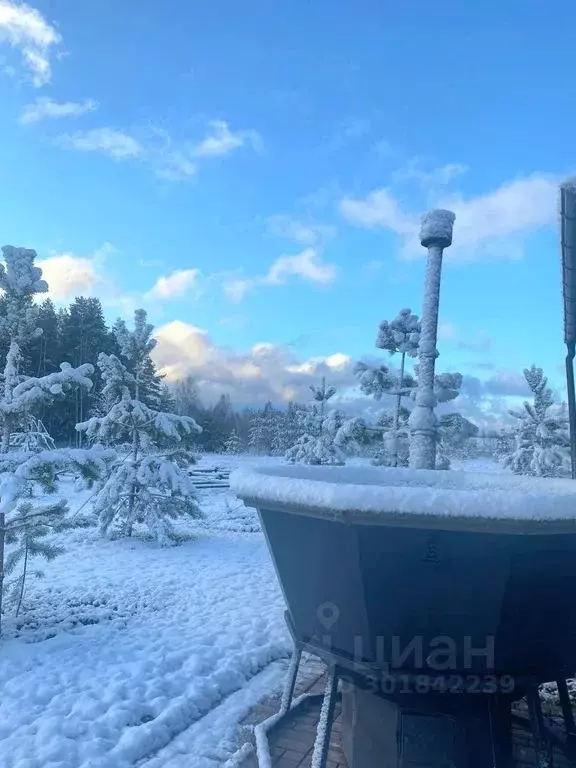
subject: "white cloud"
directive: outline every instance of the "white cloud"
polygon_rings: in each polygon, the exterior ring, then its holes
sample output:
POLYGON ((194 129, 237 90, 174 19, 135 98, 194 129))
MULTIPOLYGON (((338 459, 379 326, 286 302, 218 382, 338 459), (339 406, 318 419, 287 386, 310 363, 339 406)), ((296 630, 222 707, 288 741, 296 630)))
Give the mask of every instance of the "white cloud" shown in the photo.
POLYGON ((289 215, 280 214, 273 216, 268 219, 268 227, 269 231, 272 235, 291 240, 302 245, 308 245, 313 246, 324 242, 334 236, 335 232, 335 227, 329 225, 312 223, 312 222, 305 223, 296 218, 289 215))
POLYGON ((55 254, 44 259, 39 259, 36 264, 43 270, 43 278, 48 282, 49 290, 48 296, 56 301, 66 301, 80 295, 88 296, 93 295, 96 289, 100 289, 108 282, 103 275, 103 269, 106 259, 116 250, 108 242, 88 257, 78 256, 69 252, 55 254))
MULTIPOLYGON (((456 215, 453 246, 446 252, 449 258, 470 258, 486 256, 505 258, 514 258, 521 254, 524 241, 528 234, 555 221, 558 189, 558 179, 550 175, 536 173, 530 176, 506 182, 492 192, 467 199, 461 195, 441 196, 432 201, 433 206, 452 209, 456 215)), ((390 188, 371 191, 365 198, 345 198, 340 201, 339 208, 341 215, 353 224, 369 228, 383 227, 401 237, 403 255, 408 256, 425 253, 418 241, 418 235, 420 214, 405 212, 390 188)))
POLYGON ((325 285, 336 279, 338 271, 336 265, 323 262, 318 251, 313 248, 308 248, 297 254, 281 256, 273 262, 265 275, 253 277, 224 276, 222 283, 222 288, 226 296, 235 303, 243 300, 247 293, 260 286, 284 285, 291 277, 298 277, 305 281, 314 283, 318 285, 325 285))
POLYGON ((322 262, 320 256, 314 248, 308 248, 300 253, 292 256, 281 256, 272 264, 267 274, 263 279, 262 283, 273 285, 284 284, 290 276, 298 276, 305 280, 319 284, 331 283, 336 278, 337 270, 335 265, 322 262))
POLYGON ((450 163, 427 171, 422 168, 422 159, 418 157, 413 157, 403 166, 392 173, 390 178, 393 183, 399 183, 407 181, 416 181, 425 189, 432 189, 444 187, 459 176, 463 174, 468 170, 467 166, 457 163, 450 163))
POLYGON ((144 148, 134 137, 122 131, 108 127, 76 132, 72 134, 66 134, 60 137, 60 143, 67 147, 81 151, 98 152, 109 156, 116 160, 120 160, 138 157, 144 153, 144 148))
POLYGON ((167 299, 180 298, 190 291, 191 288, 196 286, 198 278, 200 274, 200 270, 196 269, 187 269, 185 270, 177 270, 166 276, 161 276, 156 282, 152 289, 144 295, 144 299, 167 299))
POLYGON ((439 206, 449 208, 456 213, 455 235, 459 246, 472 248, 492 240, 510 236, 537 229, 555 222, 558 192, 558 180, 542 174, 533 174, 532 176, 507 182, 492 192, 466 200, 461 196, 452 196, 439 200, 439 206))
POLYGON ((183 181, 196 176, 200 166, 211 158, 226 155, 241 147, 250 145, 257 150, 261 147, 260 136, 253 130, 233 132, 225 121, 212 121, 209 125, 211 130, 204 139, 197 143, 186 140, 177 140, 167 131, 156 126, 137 127, 129 131, 106 126, 100 128, 61 135, 58 140, 61 145, 71 149, 82 151, 100 152, 116 160, 140 160, 159 178, 169 181, 183 181))
POLYGON ((236 405, 263 403, 270 399, 277 402, 294 398, 304 402, 310 399, 309 385, 325 375, 341 394, 357 383, 352 371, 353 365, 349 357, 340 352, 324 357, 318 357, 302 361, 289 349, 266 342, 257 344, 246 352, 239 352, 215 345, 207 331, 178 320, 159 327, 155 333, 158 343, 153 353, 154 358, 163 373, 173 380, 191 374, 196 377, 202 396, 211 401, 224 393, 230 394, 236 405))
POLYGON ((51 77, 50 57, 52 48, 61 42, 61 36, 55 28, 44 19, 40 12, 24 3, 16 3, 9 0, 0 0, 0 42, 5 42, 20 51, 26 67, 30 70, 34 85, 38 87, 44 85, 50 81, 51 77))
POLYGON ((86 99, 81 102, 57 102, 48 97, 38 97, 35 102, 24 106, 20 119, 21 124, 29 124, 38 122, 44 119, 53 119, 69 117, 78 117, 89 112, 95 111, 98 107, 97 102, 91 99, 86 99))
POLYGON ((350 198, 345 198, 340 201, 339 210, 342 216, 352 223, 369 228, 376 227, 387 228, 400 235, 409 235, 417 224, 417 217, 403 212, 398 201, 394 196, 390 189, 385 188, 370 192, 366 197, 358 199, 350 198))
POLYGON ((314 357, 302 363, 288 365, 287 370, 292 373, 301 373, 309 375, 314 375, 319 365, 324 365, 328 367, 331 372, 339 371, 343 371, 351 366, 352 360, 349 356, 342 353, 335 353, 326 357, 314 357))
POLYGON ((257 279, 243 278, 232 278, 224 280, 222 287, 225 294, 231 301, 238 302, 242 301, 246 294, 254 288, 257 283, 257 279))
POLYGON ((261 139, 258 133, 253 130, 243 130, 235 132, 231 131, 227 122, 220 120, 214 120, 209 123, 210 131, 206 137, 192 148, 192 154, 197 157, 215 157, 225 155, 248 144, 258 151, 261 147, 261 139))
POLYGON ((158 177, 170 181, 183 181, 196 175, 198 171, 197 164, 191 160, 184 151, 178 150, 167 151, 160 153, 158 165, 155 172, 158 177))

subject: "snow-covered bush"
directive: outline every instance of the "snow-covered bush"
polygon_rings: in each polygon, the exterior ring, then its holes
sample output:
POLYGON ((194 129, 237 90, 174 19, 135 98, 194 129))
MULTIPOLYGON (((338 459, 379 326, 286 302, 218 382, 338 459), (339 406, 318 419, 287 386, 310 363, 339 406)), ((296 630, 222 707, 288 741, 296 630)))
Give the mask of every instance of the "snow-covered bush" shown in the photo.
POLYGON ((194 518, 200 516, 195 487, 186 469, 186 452, 178 451, 160 452, 163 446, 177 444, 187 435, 198 433, 202 430, 191 417, 160 411, 150 407, 140 400, 140 367, 153 344, 152 326, 145 322, 145 313, 137 311, 135 329, 132 333, 124 328, 119 340, 125 353, 133 362, 131 374, 115 355, 100 355, 98 364, 105 382, 103 391, 110 410, 105 415, 94 417, 76 426, 92 441, 109 445, 129 443, 130 453, 118 459, 94 503, 94 511, 99 517, 101 532, 107 534, 131 536, 136 524, 144 525, 159 544, 164 545, 177 539, 171 521, 185 516, 194 518))
POLYGON ((509 411, 517 420, 514 436, 514 449, 503 457, 503 464, 517 474, 548 477, 556 477, 568 475, 570 470, 570 440, 568 416, 564 405, 554 405, 552 392, 547 385, 547 378, 543 375, 543 370, 532 365, 531 369, 524 369, 524 375, 533 397, 533 403, 524 402, 524 411, 509 411))
POLYGON ((457 412, 454 413, 444 414, 439 417, 439 422, 438 426, 439 430, 440 443, 443 447, 446 453, 450 453, 461 452, 468 440, 478 435, 479 431, 477 426, 457 412))
POLYGON ((51 450, 56 448, 55 443, 42 421, 31 414, 28 414, 23 430, 12 434, 10 439, 9 450, 14 449, 29 452, 36 452, 46 450, 51 450))
POLYGON ((314 465, 340 465, 344 464, 344 453, 334 442, 335 434, 330 432, 327 426, 328 419, 324 419, 324 427, 319 435, 314 435, 309 432, 302 435, 297 441, 295 445, 286 452, 285 459, 292 463, 302 463, 314 465))

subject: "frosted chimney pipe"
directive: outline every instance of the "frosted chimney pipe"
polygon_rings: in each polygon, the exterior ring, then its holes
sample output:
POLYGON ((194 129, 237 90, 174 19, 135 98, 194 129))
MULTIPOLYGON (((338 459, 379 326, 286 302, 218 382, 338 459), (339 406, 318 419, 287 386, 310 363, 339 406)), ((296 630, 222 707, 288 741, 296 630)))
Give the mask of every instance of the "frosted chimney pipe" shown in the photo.
POLYGON ((419 365, 418 384, 414 407, 409 418, 410 438, 410 467, 424 469, 435 469, 438 421, 435 413, 436 399, 434 391, 435 369, 435 361, 438 354, 436 346, 437 342, 438 317, 443 250, 451 245, 455 214, 449 210, 438 209, 427 212, 422 218, 420 234, 421 244, 428 249, 428 259, 426 272, 423 307, 421 318, 421 332, 418 353, 419 365))

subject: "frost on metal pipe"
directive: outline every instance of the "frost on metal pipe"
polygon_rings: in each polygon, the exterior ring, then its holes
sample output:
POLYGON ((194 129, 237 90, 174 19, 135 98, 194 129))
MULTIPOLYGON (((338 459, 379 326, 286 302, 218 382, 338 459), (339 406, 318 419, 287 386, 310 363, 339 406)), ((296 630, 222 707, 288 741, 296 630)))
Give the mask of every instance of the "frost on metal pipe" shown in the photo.
POLYGON ((564 340, 567 347, 566 371, 570 432, 571 472, 572 478, 576 480, 576 387, 574 373, 574 359, 576 355, 576 176, 568 179, 560 186, 561 240, 562 270, 564 321, 564 340))
POLYGON ((420 238, 422 245, 428 248, 428 261, 426 274, 419 349, 419 371, 415 405, 410 416, 409 425, 411 434, 410 445, 410 467, 424 469, 435 469, 437 430, 437 420, 434 410, 436 403, 434 386, 438 317, 443 249, 451 245, 453 226, 456 217, 452 211, 439 209, 430 211, 423 216, 421 225, 420 238))
POLYGON ((560 187, 561 221, 561 238, 564 320, 564 334, 566 343, 576 343, 576 176, 566 180, 560 187))

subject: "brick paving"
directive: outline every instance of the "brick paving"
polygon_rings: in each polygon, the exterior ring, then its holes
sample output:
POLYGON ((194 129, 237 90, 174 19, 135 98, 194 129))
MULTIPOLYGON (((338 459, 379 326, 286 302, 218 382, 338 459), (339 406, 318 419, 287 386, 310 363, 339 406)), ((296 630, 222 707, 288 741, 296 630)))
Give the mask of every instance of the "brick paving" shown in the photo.
MULTIPOLYGON (((310 768, 313 746, 321 704, 305 702, 288 718, 284 720, 268 734, 273 768, 310 768)), ((513 729, 515 768, 537 768, 536 757, 529 732, 516 724, 513 729)), ((340 733, 340 705, 337 706, 327 764, 327 768, 348 768, 341 746, 340 733)), ((254 710, 245 721, 246 726, 261 722, 279 710, 279 695, 267 700, 254 710)), ((297 695, 305 691, 313 693, 323 693, 325 685, 325 675, 319 673, 318 667, 316 674, 312 673, 299 682, 296 688, 297 695)), ((575 768, 560 751, 554 750, 554 768, 575 768)), ((250 755, 242 764, 241 768, 259 768, 255 755, 250 755)), ((561 735, 561 719, 556 717, 551 720, 547 719, 547 724, 555 726, 555 731, 561 735)), ((525 707, 520 703, 517 708, 517 714, 526 715, 525 707)))

